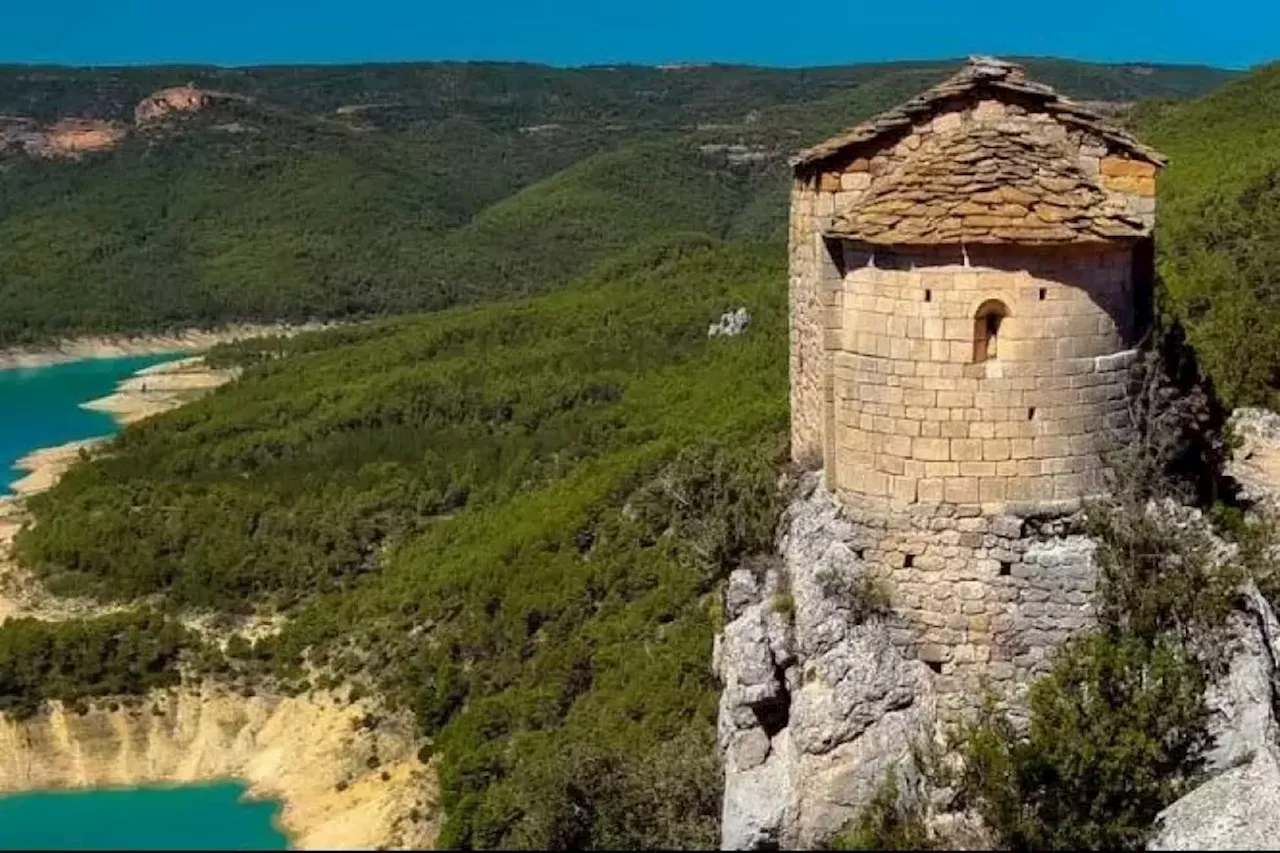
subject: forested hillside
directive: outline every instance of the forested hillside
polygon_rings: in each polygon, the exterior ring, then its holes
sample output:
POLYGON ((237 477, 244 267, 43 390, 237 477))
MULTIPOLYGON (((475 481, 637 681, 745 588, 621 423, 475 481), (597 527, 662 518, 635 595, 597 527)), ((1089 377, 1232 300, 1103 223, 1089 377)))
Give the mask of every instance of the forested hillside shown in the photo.
POLYGON ((1271 65, 1189 104, 1152 104, 1135 117, 1139 132, 1172 159, 1160 183, 1157 245, 1168 314, 1187 325, 1191 343, 1226 403, 1278 405, 1280 386, 1280 65, 1271 65))
MULTIPOLYGON (((189 66, 90 68, 0 65, 0 114, 27 115, 46 121, 71 115, 108 119, 129 117, 137 102, 159 88, 185 83, 249 96, 300 112, 325 115, 347 107, 346 115, 375 114, 374 121, 433 123, 460 116, 494 127, 512 128, 551 123, 614 124, 624 121, 645 129, 672 129, 699 122, 741 120, 748 110, 817 100, 848 89, 888 78, 940 77, 960 63, 956 61, 911 61, 790 69, 727 65, 554 67, 525 63, 467 62, 228 68, 189 66)), ((1085 97, 1123 101, 1155 96, 1188 96, 1204 93, 1236 75, 1210 67, 1149 64, 1104 65, 1055 59, 1020 58, 1033 77, 1085 97)))
MULTIPOLYGON (((463 301, 519 294, 562 284, 611 251, 658 234, 691 229, 727 238, 780 237, 785 214, 785 157, 796 149, 910 96, 953 70, 955 63, 906 63, 795 70, 731 67, 553 69, 539 66, 480 63, 296 68, 159 68, 81 69, 0 67, 0 114, 47 122, 78 116, 109 121, 127 135, 117 147, 60 160, 0 155, 0 346, 95 332, 131 332, 241 320, 349 319, 436 308, 463 301), (131 125, 135 105, 158 88, 186 83, 245 97, 140 127, 131 125)), ((1176 97, 1202 93, 1232 75, 1194 67, 1092 65, 1056 60, 1029 60, 1030 73, 1080 97, 1127 101, 1146 96, 1176 97)))
MULTIPOLYGON (((226 610, 282 609, 293 617, 282 635, 238 652, 237 668, 269 673, 291 690, 306 689, 303 652, 337 679, 367 683, 413 711, 441 755, 447 825, 442 844, 489 847, 713 847, 718 823, 719 781, 714 742, 716 689, 707 660, 718 611, 717 584, 743 556, 768 549, 776 518, 776 465, 785 454, 787 414, 784 261, 779 247, 686 237, 629 250, 560 292, 522 301, 221 350, 217 358, 251 366, 242 380, 193 405, 126 430, 108 456, 73 470, 56 489, 32 501, 39 522, 19 539, 21 555, 56 590, 120 599, 160 592, 169 605, 213 605, 226 610), (741 338, 707 338, 707 323, 741 305, 755 318, 741 338)), ((2 652, 32 631, 8 625, 0 633, 0 678, 22 686, 15 700, 95 692, 73 659, 43 682, 2 652)))
MULTIPOLYGON (((77 162, 6 161, 0 174, 0 341, 248 317, 359 316, 513 297, 299 337, 220 348, 213 359, 246 366, 243 379, 190 406, 128 429, 99 457, 29 504, 38 522, 19 537, 20 557, 55 591, 121 601, 146 596, 168 614, 189 607, 287 614, 282 634, 214 656, 155 615, 64 625, 10 623, 0 630, 0 685, 18 711, 52 696, 74 700, 172 682, 176 661, 293 692, 344 681, 374 689, 413 713, 440 761, 446 845, 478 847, 714 847, 721 785, 714 743, 717 692, 707 661, 721 609, 717 589, 729 567, 771 547, 788 418, 782 156, 794 148, 913 93, 947 71, 944 65, 809 71, 604 69, 570 72, 500 66, 84 72, 51 71, 43 89, 0 68, 0 107, 52 119, 70 109, 120 119, 136 96, 177 78, 252 94, 258 100, 216 107, 77 162), (707 323, 742 305, 754 318, 741 338, 707 338, 707 323), (91 94, 59 77, 71 73, 98 81, 91 94), (383 108, 334 113, 362 98, 383 108), (157 643, 132 642, 150 626, 157 643)), ((1270 396, 1280 339, 1259 325, 1272 316, 1276 69, 1266 69, 1198 102, 1148 104, 1134 120, 1174 160, 1161 191, 1161 266, 1172 314, 1185 320, 1218 386, 1241 400, 1270 396)), ((1031 74, 1087 98, 1198 94, 1221 77, 1216 72, 1031 63, 1031 74)))

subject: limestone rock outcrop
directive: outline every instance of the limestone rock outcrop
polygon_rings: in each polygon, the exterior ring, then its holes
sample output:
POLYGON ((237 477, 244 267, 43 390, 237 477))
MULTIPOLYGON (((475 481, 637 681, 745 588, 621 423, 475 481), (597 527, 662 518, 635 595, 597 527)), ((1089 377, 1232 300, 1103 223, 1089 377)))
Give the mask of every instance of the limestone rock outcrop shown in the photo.
POLYGON ((1280 755, 1275 746, 1267 745, 1258 751, 1248 763, 1226 771, 1196 789, 1164 810, 1158 820, 1159 832, 1148 847, 1152 850, 1274 850, 1280 841, 1280 755))
MULTIPOLYGON (((131 130, 128 122, 86 117, 67 117, 47 125, 25 116, 0 115, 0 156, 21 154, 34 159, 76 159, 88 154, 114 149, 122 143, 131 130)), ((145 129, 170 116, 195 113, 219 103, 249 100, 243 95, 205 90, 188 84, 161 89, 141 100, 134 108, 134 127, 145 129)), ((242 129, 233 123, 221 126, 225 130, 242 129)))
MULTIPOLYGON (((1275 712, 1280 705, 1280 619, 1252 581, 1241 590, 1239 603, 1231 618, 1227 669, 1206 691, 1205 700, 1212 713, 1210 728, 1213 745, 1206 757, 1205 769, 1211 778, 1160 813, 1149 850, 1211 850, 1274 849, 1280 841, 1280 728, 1275 712)), ((1205 523, 1197 511, 1179 508, 1188 523, 1205 523)), ((1224 554, 1232 547, 1222 542, 1224 554)))
POLYGON ((40 159, 76 158, 86 154, 112 149, 120 143, 126 134, 125 126, 114 122, 80 118, 67 118, 47 126, 41 126, 31 119, 9 116, 0 116, 0 154, 21 153, 29 157, 40 159))
POLYGON ((912 777, 912 745, 933 737, 936 707, 932 674, 924 663, 907 660, 893 643, 888 622, 870 609, 855 591, 867 582, 869 568, 849 545, 854 533, 816 474, 809 474, 783 520, 778 562, 741 568, 732 573, 726 598, 730 621, 716 643, 715 668, 725 686, 721 699, 719 733, 726 774, 722 826, 723 849, 751 849, 774 845, 805 848, 825 842, 861 810, 891 771, 912 777))
POLYGON ((134 113, 135 123, 141 126, 154 122, 176 113, 191 113, 198 112, 218 101, 229 99, 228 95, 202 90, 190 84, 158 90, 136 105, 134 113))
POLYGON ((1280 726, 1274 713, 1280 694, 1280 675, 1277 671, 1277 660, 1280 655, 1280 624, 1271 606, 1251 582, 1242 592, 1240 608, 1232 616, 1232 647, 1227 673, 1207 689, 1205 700, 1213 713, 1211 729, 1215 744, 1206 759, 1209 772, 1219 772, 1244 764, 1261 750, 1280 746, 1280 726))
POLYGON ((708 337, 724 336, 735 337, 745 332, 750 324, 752 318, 750 313, 744 306, 733 311, 725 312, 718 321, 711 324, 708 329, 708 337))
MULTIPOLYGON (((858 522, 850 520, 823 485, 821 473, 810 473, 783 517, 776 558, 741 567, 732 574, 726 594, 727 625, 716 643, 715 668, 725 687, 721 697, 719 735, 725 770, 721 844, 724 849, 811 848, 825 843, 864 808, 890 773, 897 773, 905 796, 921 796, 924 786, 913 760, 913 747, 927 746, 938 731, 947 680, 913 657, 897 634, 907 634, 898 616, 867 596, 879 567, 858 522)), ((1220 788, 1254 778, 1269 779, 1271 757, 1280 747, 1280 727, 1275 710, 1280 704, 1280 620, 1254 584, 1244 587, 1230 626, 1227 668, 1207 692, 1213 742, 1205 767, 1212 780, 1169 809, 1172 830, 1160 836, 1165 849, 1191 849, 1190 845, 1243 843, 1267 824, 1249 825, 1255 813, 1246 807, 1226 830, 1217 824, 1212 802, 1220 788)), ((1026 567, 1040 567, 1060 585, 1092 573, 1094 542, 1063 520, 1042 523, 1008 576, 1021 583, 1026 567)), ((1151 505, 1148 511, 1177 526, 1209 526, 1201 512, 1168 501, 1151 505)), ((973 815, 946 812, 929 816, 937 827, 974 818, 973 815)), ((1076 620, 1059 625, 1064 637, 1088 627, 1090 620, 1083 610, 1076 620)), ((1013 680, 1024 689, 1039 669, 1030 665, 1013 680)), ((1215 559, 1231 559, 1235 547, 1218 539, 1215 559)), ((1016 697, 1007 709, 1017 718, 1022 709, 1016 697)), ((1062 589, 1046 589, 1046 602, 1062 589)))
POLYGON ((1240 443, 1227 467, 1227 472, 1240 485, 1240 497, 1245 500, 1255 502, 1261 509, 1274 515, 1280 514, 1280 414, 1265 409, 1241 407, 1233 412, 1229 424, 1230 430, 1240 443))

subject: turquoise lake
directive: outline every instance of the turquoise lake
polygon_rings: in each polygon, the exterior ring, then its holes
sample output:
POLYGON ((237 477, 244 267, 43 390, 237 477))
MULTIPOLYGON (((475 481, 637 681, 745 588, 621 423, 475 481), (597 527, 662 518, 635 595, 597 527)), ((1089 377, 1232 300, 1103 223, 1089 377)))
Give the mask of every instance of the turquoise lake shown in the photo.
POLYGON ((92 791, 41 792, 0 797, 0 849, 159 850, 171 849, 288 850, 287 839, 274 826, 278 803, 242 800, 245 788, 235 782, 166 788, 112 789, 92 791))
POLYGON ((117 427, 110 415, 79 408, 79 404, 112 393, 118 382, 138 370, 177 357, 162 355, 111 359, 90 359, 46 367, 9 369, 0 370, 0 494, 6 493, 11 483, 23 475, 12 468, 13 464, 33 450, 115 432, 117 427))
MULTIPOLYGON (((273 825, 280 806, 274 802, 243 802, 244 787, 233 782, 189 786, 29 793, 0 797, 0 849, 117 849, 140 850, 189 849, 287 850, 287 839, 273 825)), ((119 381, 138 370, 176 356, 150 356, 133 358, 88 360, 41 368, 0 370, 0 495, 22 474, 11 468, 15 462, 35 449, 113 433, 117 428, 111 416, 78 408, 79 404, 112 393, 119 381)))

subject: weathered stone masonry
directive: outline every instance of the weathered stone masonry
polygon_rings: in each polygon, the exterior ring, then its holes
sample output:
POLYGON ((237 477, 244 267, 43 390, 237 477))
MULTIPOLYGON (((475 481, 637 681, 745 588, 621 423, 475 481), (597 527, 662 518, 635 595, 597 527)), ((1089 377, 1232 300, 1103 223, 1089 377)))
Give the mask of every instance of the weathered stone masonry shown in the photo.
POLYGON ((1070 633, 1087 623, 1093 579, 1091 544, 1054 521, 1103 488, 1103 451, 1126 440, 1128 369, 1149 317, 1151 236, 1159 155, 1046 87, 1026 81, 1018 66, 981 58, 933 91, 797 156, 790 203, 792 443, 795 459, 822 461, 827 482, 856 530, 860 555, 890 582, 898 645, 939 672, 940 711, 958 712, 980 700, 985 686, 1009 695, 1070 633))

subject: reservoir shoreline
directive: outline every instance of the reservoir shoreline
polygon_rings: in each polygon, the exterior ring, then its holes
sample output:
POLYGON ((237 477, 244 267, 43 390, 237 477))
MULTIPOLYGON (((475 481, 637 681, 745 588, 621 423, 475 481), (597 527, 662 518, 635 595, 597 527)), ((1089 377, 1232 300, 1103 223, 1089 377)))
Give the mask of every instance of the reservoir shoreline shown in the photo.
MULTIPOLYGON (((410 715, 387 708, 376 695, 352 701, 345 687, 286 696, 266 691, 245 691, 206 677, 140 697, 105 698, 74 709, 52 701, 31 719, 0 718, 0 793, 157 787, 226 782, 244 783, 247 799, 278 802, 277 825, 293 849, 425 848, 433 845, 440 818, 435 767, 418 758, 423 742, 410 715)), ((19 464, 29 472, 19 495, 0 497, 0 620, 25 617, 50 620, 83 618, 122 607, 53 597, 11 558, 11 540, 29 520, 24 497, 51 487, 68 468, 110 436, 32 451, 19 464)), ((213 371, 198 356, 149 366, 119 381, 113 394, 78 405, 110 414, 120 426, 175 408, 235 378, 235 371, 213 371)), ((200 614, 186 614, 184 621, 194 628, 200 614)), ((299 331, 298 327, 275 327, 274 334, 299 331)))
POLYGON ((88 792, 71 789, 54 789, 12 793, 0 796, 0 849, 174 850, 193 846, 192 827, 198 827, 196 843, 209 849, 291 850, 292 841, 280 823, 281 801, 254 798, 243 780, 230 779, 186 784, 96 788, 88 792))
MULTIPOLYGON (((118 381, 110 394, 78 403, 78 407, 108 415, 119 428, 178 407, 233 380, 240 372, 235 369, 215 369, 206 365, 201 355, 147 366, 118 381)), ((114 433, 92 436, 30 450, 15 462, 13 467, 25 475, 8 487, 15 496, 25 496, 48 489, 81 455, 110 440, 114 433)))
POLYGON ((281 324, 235 324, 206 328, 190 328, 163 334, 79 337, 65 339, 44 346, 0 348, 0 370, 41 367, 88 359, 102 359, 203 351, 219 344, 259 337, 279 335, 290 336, 304 332, 333 328, 340 324, 324 323, 281 324))

